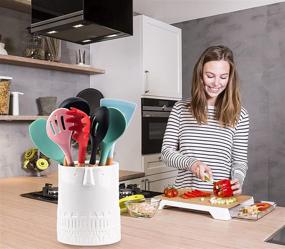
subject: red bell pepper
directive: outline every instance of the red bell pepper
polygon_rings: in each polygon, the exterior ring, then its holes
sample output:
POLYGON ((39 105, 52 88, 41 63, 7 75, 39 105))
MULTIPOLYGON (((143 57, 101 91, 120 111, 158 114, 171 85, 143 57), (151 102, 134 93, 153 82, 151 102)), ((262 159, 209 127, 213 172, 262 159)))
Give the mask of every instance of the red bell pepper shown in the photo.
POLYGON ((215 182, 214 183, 213 191, 215 196, 220 197, 229 197, 233 196, 233 191, 231 187, 231 181, 228 179, 225 179, 215 182))
POLYGON ((182 198, 187 199, 191 198, 204 197, 208 197, 212 194, 211 193, 202 191, 196 189, 194 190, 185 192, 182 196, 182 198))

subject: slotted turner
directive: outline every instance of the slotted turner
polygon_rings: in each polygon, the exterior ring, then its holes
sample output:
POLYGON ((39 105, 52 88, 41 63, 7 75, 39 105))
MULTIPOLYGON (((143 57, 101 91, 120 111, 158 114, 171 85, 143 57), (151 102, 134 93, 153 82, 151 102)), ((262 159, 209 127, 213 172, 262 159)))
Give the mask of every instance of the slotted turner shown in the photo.
POLYGON ((57 109, 51 113, 47 121, 46 127, 46 131, 49 138, 61 148, 65 155, 66 161, 68 166, 70 166, 74 165, 71 154, 71 149, 70 147, 72 132, 69 128, 69 127, 73 126, 73 123, 68 123, 66 122, 66 118, 68 117, 67 113, 68 109, 63 108, 59 108, 57 109))

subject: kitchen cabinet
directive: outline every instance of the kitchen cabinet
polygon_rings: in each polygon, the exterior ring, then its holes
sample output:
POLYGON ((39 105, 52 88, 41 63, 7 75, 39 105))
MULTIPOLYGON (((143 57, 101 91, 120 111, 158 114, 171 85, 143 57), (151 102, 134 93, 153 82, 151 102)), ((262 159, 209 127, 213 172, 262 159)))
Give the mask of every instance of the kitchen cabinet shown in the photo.
POLYGON ((140 16, 140 26, 142 38, 142 54, 144 78, 144 91, 143 95, 156 97, 181 99, 182 95, 181 66, 181 30, 171 25, 153 19, 145 16, 140 16))
POLYGON ((161 161, 161 157, 160 154, 155 154, 151 155, 148 155, 143 157, 143 161, 145 174, 147 176, 139 178, 121 182, 119 183, 125 183, 126 185, 131 184, 137 184, 141 189, 146 190, 158 192, 163 192, 164 188, 168 186, 169 185, 173 185, 175 181, 177 174, 177 170, 173 168, 169 167, 168 167, 161 161))
POLYGON ((137 184, 137 186, 143 190, 153 191, 162 193, 165 187, 169 186, 174 184, 176 177, 177 174, 176 171, 168 171, 170 172, 166 172, 152 175, 126 181, 119 182, 121 183, 125 183, 126 187, 129 184, 137 184))
POLYGON ((182 80, 181 57, 181 29, 143 15, 134 16, 133 28, 134 36, 100 43, 91 44, 91 65, 107 68, 109 73, 105 77, 101 77, 96 80, 95 86, 106 84, 110 94, 123 85, 127 87, 126 91, 131 91, 135 85, 139 89, 138 93, 140 98, 142 96, 167 99, 182 99, 182 80))
POLYGON ((181 30, 175 27, 142 15, 134 16, 134 34, 133 36, 97 43, 90 44, 90 61, 92 66, 96 68, 104 68, 107 73, 90 77, 90 86, 103 92, 106 98, 119 98, 131 101, 137 103, 137 109, 123 137, 119 139, 116 147, 114 156, 116 161, 120 162, 120 167, 125 170, 140 171, 144 170, 141 145, 142 141, 141 128, 141 97, 157 98, 164 99, 172 99, 176 100, 181 98, 181 30))
POLYGON ((173 185, 175 181, 177 175, 176 171, 168 171, 170 172, 165 172, 163 173, 146 176, 144 179, 142 187, 146 190, 158 192, 163 192, 164 188, 170 185, 173 185))

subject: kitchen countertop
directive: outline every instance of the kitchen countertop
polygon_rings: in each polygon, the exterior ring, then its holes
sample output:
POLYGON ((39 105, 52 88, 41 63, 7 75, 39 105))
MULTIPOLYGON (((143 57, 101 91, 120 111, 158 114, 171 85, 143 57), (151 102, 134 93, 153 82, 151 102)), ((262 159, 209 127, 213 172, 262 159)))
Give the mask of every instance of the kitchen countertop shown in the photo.
MULTIPOLYGON (((153 248, 157 249, 160 248, 166 249, 175 248, 188 248, 203 249, 207 248, 216 249, 262 249, 266 248, 279 249, 284 249, 285 247, 280 245, 267 243, 264 240, 285 224, 285 208, 277 207, 274 211, 257 221, 248 221, 235 219, 228 221, 215 220, 208 215, 175 208, 169 208, 161 210, 152 218, 134 218, 127 216, 122 216, 122 238, 120 242, 109 246, 96 246, 88 248, 140 249, 153 248)), ((57 185, 57 178, 55 174, 47 177, 19 177, 0 179, 0 249, 48 249, 71 248, 87 248, 89 247, 67 246, 56 241, 56 204, 39 201, 21 197, 19 194, 39 190, 47 182, 57 185)))

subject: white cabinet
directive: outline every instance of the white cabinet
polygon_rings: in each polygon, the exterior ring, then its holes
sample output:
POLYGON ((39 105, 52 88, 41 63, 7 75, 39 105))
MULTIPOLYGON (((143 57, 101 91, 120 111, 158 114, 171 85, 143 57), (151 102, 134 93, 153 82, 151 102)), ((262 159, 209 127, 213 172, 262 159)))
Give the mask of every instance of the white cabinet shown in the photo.
POLYGON ((144 95, 149 96, 161 97, 165 98, 169 97, 178 99, 182 97, 181 64, 181 30, 175 27, 145 16, 139 16, 140 20, 142 23, 142 33, 143 55, 143 71, 145 75, 144 80, 144 95))
POLYGON ((155 191, 159 192, 163 192, 164 188, 168 186, 169 185, 173 185, 175 181, 177 174, 177 169, 170 167, 168 167, 162 162, 160 154, 151 154, 153 155, 149 155, 143 156, 143 161, 145 173, 146 175, 144 181, 145 190, 155 191))
POLYGON ((177 173, 175 170, 173 171, 165 172, 157 174, 147 176, 140 178, 125 181, 119 182, 121 183, 125 183, 126 187, 129 184, 136 184, 143 190, 153 191, 162 193, 165 187, 169 185, 173 185, 175 181, 177 173))
POLYGON ((120 169, 135 171, 144 171, 144 166, 142 161, 141 146, 142 141, 141 134, 141 97, 146 96, 164 99, 180 99, 182 96, 181 90, 182 86, 181 79, 181 30, 173 26, 158 21, 145 16, 134 16, 134 36, 90 44, 90 57, 91 65, 105 69, 105 74, 90 77, 90 86, 101 91, 106 98, 120 98, 137 103, 137 110, 131 122, 123 136, 117 141, 114 157, 120 164, 120 169))
POLYGON ((175 181, 177 175, 176 171, 168 171, 170 172, 159 173, 161 174, 156 174, 144 177, 144 189, 146 190, 158 192, 163 192, 164 188, 168 186, 169 185, 173 185, 175 181))

